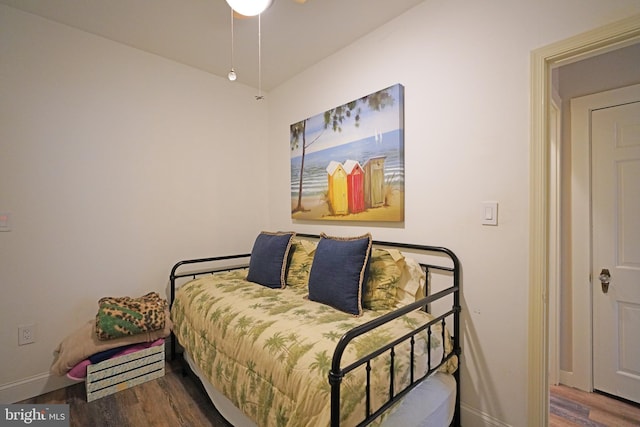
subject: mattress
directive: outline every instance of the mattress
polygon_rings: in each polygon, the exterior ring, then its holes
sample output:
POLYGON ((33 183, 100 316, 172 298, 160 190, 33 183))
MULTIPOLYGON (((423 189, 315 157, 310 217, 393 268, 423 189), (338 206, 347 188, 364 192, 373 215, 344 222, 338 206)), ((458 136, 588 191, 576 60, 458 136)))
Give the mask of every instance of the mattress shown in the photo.
MULTIPOLYGON (((456 383, 453 375, 437 372, 417 386, 394 407, 391 414, 387 417, 381 425, 391 427, 416 427, 420 426, 439 427, 449 426, 454 415, 456 396, 456 383)), ((183 355, 192 370, 202 383, 210 399, 220 414, 235 427, 257 427, 255 423, 247 417, 227 398, 208 382, 205 376, 185 349, 183 355)))
MULTIPOLYGON (((233 271, 204 276, 185 284, 178 290, 172 309, 175 336, 201 369, 201 374, 236 406, 261 426, 309 426, 328 425, 330 418, 330 388, 327 378, 335 345, 344 332, 380 316, 380 312, 366 310, 359 318, 305 298, 308 291, 302 288, 269 289, 246 281, 246 271, 233 271)), ((426 323, 432 317, 422 311, 413 311, 357 338, 347 346, 342 356, 342 366, 347 366, 359 358, 426 323)), ((343 376, 340 409, 341 421, 347 425, 356 425, 365 413, 365 384, 368 371, 362 366, 343 376)), ((419 378, 428 371, 429 362, 439 363, 443 356, 443 335, 440 323, 436 323, 428 337, 425 331, 416 336, 414 375, 419 378)), ((389 353, 371 360, 370 410, 375 411, 389 399, 389 353)), ((406 341, 395 345, 394 390, 402 390, 410 381, 410 343, 406 341)), ((446 363, 442 369, 452 373, 456 366, 446 363)), ((451 342, 444 339, 447 354, 451 351, 451 342)))

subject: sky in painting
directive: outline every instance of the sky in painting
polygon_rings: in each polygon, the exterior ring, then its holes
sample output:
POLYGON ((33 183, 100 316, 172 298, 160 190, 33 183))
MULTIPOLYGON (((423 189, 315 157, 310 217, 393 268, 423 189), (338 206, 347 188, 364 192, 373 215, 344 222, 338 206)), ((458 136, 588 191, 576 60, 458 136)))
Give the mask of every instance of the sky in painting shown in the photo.
MULTIPOLYGON (((330 127, 324 130, 324 112, 307 119, 306 130, 307 154, 377 135, 385 133, 403 126, 399 121, 402 104, 399 84, 388 88, 394 100, 393 105, 384 107, 379 111, 370 110, 365 104, 357 104, 361 111, 360 125, 356 127, 353 116, 343 122, 341 132, 335 131, 330 127)), ((298 149, 292 150, 290 157, 294 158, 302 155, 302 147, 300 143, 298 149)))

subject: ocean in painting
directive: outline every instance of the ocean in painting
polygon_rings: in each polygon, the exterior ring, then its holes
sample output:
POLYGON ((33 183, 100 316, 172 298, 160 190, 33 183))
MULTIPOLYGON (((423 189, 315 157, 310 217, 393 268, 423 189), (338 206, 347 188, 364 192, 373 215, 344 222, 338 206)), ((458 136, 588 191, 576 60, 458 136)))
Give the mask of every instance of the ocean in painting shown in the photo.
MULTIPOLYGON (((354 160, 359 162, 362 167, 369 158, 385 156, 385 184, 404 187, 404 153, 403 132, 401 128, 378 135, 315 152, 306 154, 303 175, 303 197, 316 196, 326 194, 328 189, 327 173, 326 168, 332 160, 343 164, 348 160, 354 160)), ((291 199, 298 199, 300 174, 301 156, 291 158, 291 199)))

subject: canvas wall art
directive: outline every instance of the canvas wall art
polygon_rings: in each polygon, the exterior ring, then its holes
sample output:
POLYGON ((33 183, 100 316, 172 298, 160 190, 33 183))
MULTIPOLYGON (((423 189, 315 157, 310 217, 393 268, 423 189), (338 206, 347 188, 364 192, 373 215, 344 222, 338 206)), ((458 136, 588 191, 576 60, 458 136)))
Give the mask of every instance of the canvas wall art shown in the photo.
POLYGON ((404 221, 404 86, 397 84, 290 125, 291 169, 291 214, 293 219, 306 220, 381 221, 404 221))

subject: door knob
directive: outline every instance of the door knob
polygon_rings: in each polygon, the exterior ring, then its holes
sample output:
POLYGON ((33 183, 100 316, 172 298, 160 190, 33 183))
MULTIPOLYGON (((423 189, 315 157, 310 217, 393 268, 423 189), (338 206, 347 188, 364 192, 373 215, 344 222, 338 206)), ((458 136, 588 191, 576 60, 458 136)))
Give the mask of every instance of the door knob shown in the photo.
POLYGON ((608 293, 608 290, 611 278, 610 273, 608 269, 602 269, 602 270, 599 276, 599 279, 601 283, 602 291, 604 294, 608 293))

